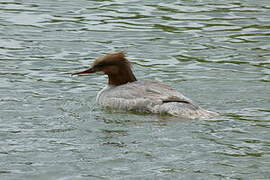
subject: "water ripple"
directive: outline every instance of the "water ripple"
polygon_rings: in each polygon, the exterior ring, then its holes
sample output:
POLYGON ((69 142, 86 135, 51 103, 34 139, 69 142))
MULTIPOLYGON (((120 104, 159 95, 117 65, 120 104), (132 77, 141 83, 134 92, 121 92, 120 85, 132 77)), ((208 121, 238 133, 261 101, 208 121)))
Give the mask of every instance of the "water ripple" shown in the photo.
POLYGON ((0 2, 0 79, 1 85, 0 94, 0 158, 0 175, 2 179, 36 179, 42 177, 46 179, 81 179, 86 178, 109 179, 113 177, 121 179, 137 178, 142 179, 193 179, 199 175, 202 179, 269 179, 269 130, 270 126, 269 117, 270 68, 269 37, 269 1, 264 0, 260 1, 210 1, 176 1, 164 2, 159 0, 143 1, 133 0, 79 1, 29 1, 25 0, 17 1, 6 0, 0 2), (70 73, 89 67, 92 61, 102 54, 123 50, 127 51, 138 79, 157 79, 168 83, 204 107, 222 112, 223 116, 207 120, 189 120, 102 109, 95 104, 95 95, 106 82, 106 77, 94 75, 79 77, 71 77, 70 73))

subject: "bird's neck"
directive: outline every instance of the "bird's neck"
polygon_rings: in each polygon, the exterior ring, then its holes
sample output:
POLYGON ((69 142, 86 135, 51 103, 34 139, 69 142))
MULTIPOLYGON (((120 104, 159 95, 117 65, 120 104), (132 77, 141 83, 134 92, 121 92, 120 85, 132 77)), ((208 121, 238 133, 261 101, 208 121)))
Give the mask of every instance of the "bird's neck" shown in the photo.
POLYGON ((120 85, 125 84, 131 82, 137 81, 137 80, 130 67, 128 66, 123 67, 119 68, 119 69, 118 73, 112 74, 108 74, 108 79, 109 77, 108 84, 111 85, 117 86, 120 85))

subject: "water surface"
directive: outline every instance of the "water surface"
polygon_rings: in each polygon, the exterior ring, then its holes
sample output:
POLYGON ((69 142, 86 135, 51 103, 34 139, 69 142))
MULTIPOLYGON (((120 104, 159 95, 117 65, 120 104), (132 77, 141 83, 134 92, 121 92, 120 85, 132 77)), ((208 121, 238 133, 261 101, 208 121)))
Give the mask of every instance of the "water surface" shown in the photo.
POLYGON ((184 0, 177 1, 101 0, 97 1, 83 0, 70 1, 66 0, 1 0, 0 6, 0 180, 38 179, 78 180, 85 179, 266 179, 270 179, 270 97, 270 2, 266 0, 255 1, 249 0, 220 0, 216 1, 184 0), (98 75, 71 77, 70 73, 86 68, 96 58, 105 53, 123 51, 128 51, 128 57, 134 64, 133 68, 138 79, 155 79, 168 83, 196 102, 204 108, 222 112, 222 116, 211 119, 200 119, 192 120, 163 116, 104 110, 95 104, 96 93, 106 84, 106 77, 98 75))

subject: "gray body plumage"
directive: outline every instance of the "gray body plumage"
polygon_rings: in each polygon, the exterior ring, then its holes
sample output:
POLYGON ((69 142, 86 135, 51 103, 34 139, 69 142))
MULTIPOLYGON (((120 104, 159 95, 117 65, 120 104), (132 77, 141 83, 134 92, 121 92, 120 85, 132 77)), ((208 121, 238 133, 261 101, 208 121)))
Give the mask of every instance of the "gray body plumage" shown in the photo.
POLYGON ((153 81, 148 80, 144 81, 137 81, 130 83, 125 84, 118 86, 108 86, 98 93, 97 101, 101 106, 124 110, 130 110, 134 111, 155 113, 164 114, 168 114, 184 118, 205 118, 212 117, 218 115, 218 113, 206 110, 196 105, 189 99, 171 87, 163 83, 158 81, 153 81))

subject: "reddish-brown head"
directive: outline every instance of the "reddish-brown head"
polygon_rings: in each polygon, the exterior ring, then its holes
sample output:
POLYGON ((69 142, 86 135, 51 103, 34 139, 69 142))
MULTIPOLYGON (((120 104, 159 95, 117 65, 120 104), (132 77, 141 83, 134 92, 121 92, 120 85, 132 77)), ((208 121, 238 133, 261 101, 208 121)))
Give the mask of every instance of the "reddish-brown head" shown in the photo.
POLYGON ((132 82, 137 80, 136 79, 131 70, 131 65, 129 61, 125 58, 125 54, 122 52, 118 52, 120 53, 116 53, 108 54, 104 56, 100 57, 93 62, 92 66, 88 69, 80 72, 74 73, 71 75, 89 74, 88 73, 102 72, 108 75, 109 79, 109 84, 115 85, 119 85, 124 84, 128 82, 132 82))
POLYGON ((89 69, 79 72, 74 73, 71 75, 75 75, 84 74, 93 73, 101 71, 105 73, 106 74, 114 74, 118 73, 120 67, 124 65, 125 66, 130 66, 130 65, 129 61, 125 59, 125 55, 123 52, 119 52, 119 53, 108 54, 104 56, 100 57, 94 61, 92 65, 89 69))

